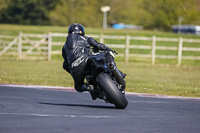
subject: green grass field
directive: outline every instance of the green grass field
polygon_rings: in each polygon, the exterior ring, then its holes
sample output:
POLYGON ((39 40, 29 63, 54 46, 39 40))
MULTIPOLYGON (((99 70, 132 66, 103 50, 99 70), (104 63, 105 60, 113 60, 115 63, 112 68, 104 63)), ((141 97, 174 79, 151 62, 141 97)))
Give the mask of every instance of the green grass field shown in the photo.
MULTIPOLYGON (((132 63, 125 65, 121 62, 117 63, 119 69, 126 73, 127 73, 126 81, 127 83, 127 91, 132 92, 144 93, 159 94, 180 96, 195 97, 200 97, 200 67, 190 66, 184 67, 164 66, 160 65, 152 66, 147 64, 137 63, 136 64, 132 63)), ((38 85, 49 85, 56 86, 73 87, 73 81, 70 75, 62 69, 62 62, 60 61, 44 62, 46 61, 0 61, 0 83, 13 84, 38 85)))
MULTIPOLYGON (((118 68, 127 74, 126 80, 127 82, 127 91, 132 92, 170 95, 179 96, 196 97, 200 97, 200 61, 195 61, 183 60, 182 62, 183 66, 177 67, 176 68, 177 60, 167 59, 156 59, 156 65, 152 66, 151 63, 151 59, 130 58, 130 64, 124 64, 124 57, 116 57, 116 60, 118 68)), ((0 56, 0 83, 13 84, 40 85, 49 85, 56 86, 73 87, 73 81, 70 75, 62 69, 62 59, 61 55, 54 55, 51 62, 43 61, 29 61, 21 60, 23 61, 11 60, 2 60, 0 56)), ((30 26, 8 25, 0 25, 0 35, 18 35, 20 31, 27 33, 46 33, 50 32, 67 33, 67 27, 51 26, 30 26)), ((109 29, 105 30, 86 27, 86 34, 98 34, 102 33, 110 35, 125 35, 127 34, 135 36, 151 36, 155 35, 161 37, 177 37, 181 36, 185 38, 199 38, 199 36, 189 35, 181 35, 156 31, 145 31, 123 30, 117 30, 109 29)), ((172 53, 168 51, 156 51, 160 54, 178 54, 174 51, 171 51, 172 53)), ((143 53, 144 54, 152 52, 148 50, 143 50, 137 51, 133 50, 129 52, 143 53)), ((125 40, 113 41, 113 40, 105 40, 105 43, 117 43, 119 44, 125 40)), ((149 42, 136 42, 132 41, 131 44, 143 43, 143 45, 150 45, 149 42)), ((124 49, 114 49, 120 53, 124 51, 124 49)), ((200 54, 199 52, 195 53, 191 53, 198 57, 200 54)), ((195 47, 199 47, 200 44, 191 44, 195 47)), ((54 48, 61 51, 61 46, 57 47, 54 48)), ((192 55, 186 52, 182 55, 192 55)), ((170 43, 169 45, 175 45, 177 44, 170 43)), ((164 44, 158 43, 158 45, 166 45, 164 44)), ((64 41, 65 41, 65 38, 60 39, 64 41)), ((186 45, 191 45, 189 44, 183 44, 186 45)))

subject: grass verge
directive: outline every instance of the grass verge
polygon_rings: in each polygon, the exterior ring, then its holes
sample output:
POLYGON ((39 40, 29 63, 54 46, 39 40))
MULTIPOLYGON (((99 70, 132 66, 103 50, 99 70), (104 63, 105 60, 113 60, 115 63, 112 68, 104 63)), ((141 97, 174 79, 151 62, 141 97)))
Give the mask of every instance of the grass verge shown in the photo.
MULTIPOLYGON (((130 92, 160 94, 178 96, 196 97, 200 97, 200 67, 196 66, 185 66, 180 67, 161 65, 152 66, 148 64, 136 63, 138 64, 130 63, 125 65, 125 64, 121 62, 117 62, 118 68, 127 74, 126 80, 127 84, 126 90, 130 92)), ((13 84, 38 85, 64 86, 65 87, 73 87, 73 80, 69 74, 62 69, 62 62, 60 61, 44 62, 46 61, 4 61, 0 60, 0 83, 13 84)))

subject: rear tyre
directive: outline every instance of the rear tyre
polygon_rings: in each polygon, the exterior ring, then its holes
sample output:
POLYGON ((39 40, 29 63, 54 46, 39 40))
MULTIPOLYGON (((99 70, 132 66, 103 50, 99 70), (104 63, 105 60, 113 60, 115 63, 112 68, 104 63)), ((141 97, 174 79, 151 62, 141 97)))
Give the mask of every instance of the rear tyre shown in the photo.
POLYGON ((125 97, 117 87, 112 80, 108 74, 104 73, 100 73, 97 77, 97 80, 100 86, 104 91, 109 98, 116 107, 116 108, 121 109, 125 109, 127 107, 128 103, 128 102, 125 97))

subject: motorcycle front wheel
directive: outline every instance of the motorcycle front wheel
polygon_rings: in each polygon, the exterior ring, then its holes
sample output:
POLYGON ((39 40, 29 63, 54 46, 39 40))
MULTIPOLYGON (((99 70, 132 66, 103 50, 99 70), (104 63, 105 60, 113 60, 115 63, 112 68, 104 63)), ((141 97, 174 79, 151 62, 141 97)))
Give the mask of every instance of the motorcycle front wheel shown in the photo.
POLYGON ((100 73, 97 77, 97 81, 99 85, 104 91, 109 98, 114 104, 117 109, 125 109, 127 107, 128 103, 128 102, 125 97, 117 87, 114 83, 110 76, 106 73, 100 73))

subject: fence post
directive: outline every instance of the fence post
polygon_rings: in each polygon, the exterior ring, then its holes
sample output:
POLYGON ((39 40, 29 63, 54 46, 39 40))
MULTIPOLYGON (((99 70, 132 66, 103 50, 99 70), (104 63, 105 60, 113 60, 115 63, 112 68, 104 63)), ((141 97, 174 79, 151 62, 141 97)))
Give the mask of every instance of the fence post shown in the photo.
POLYGON ((47 56, 47 60, 50 61, 51 61, 51 53, 52 41, 52 37, 50 31, 48 34, 48 48, 47 53, 48 51, 47 56))
POLYGON ((179 42, 178 55, 178 66, 182 65, 181 64, 182 54, 182 49, 183 41, 182 37, 179 38, 179 42))
POLYGON ((152 38, 152 51, 151 55, 152 59, 152 65, 156 64, 155 63, 155 58, 156 44, 156 37, 155 34, 152 38))
POLYGON ((18 58, 17 56, 18 60, 20 60, 22 59, 22 34, 24 33, 20 32, 18 38, 18 58))
POLYGON ((126 42, 125 55, 125 63, 128 63, 129 61, 129 50, 130 40, 130 36, 128 35, 126 35, 126 42))
POLYGON ((100 35, 100 43, 102 43, 103 45, 104 39, 104 34, 102 32, 100 35))

